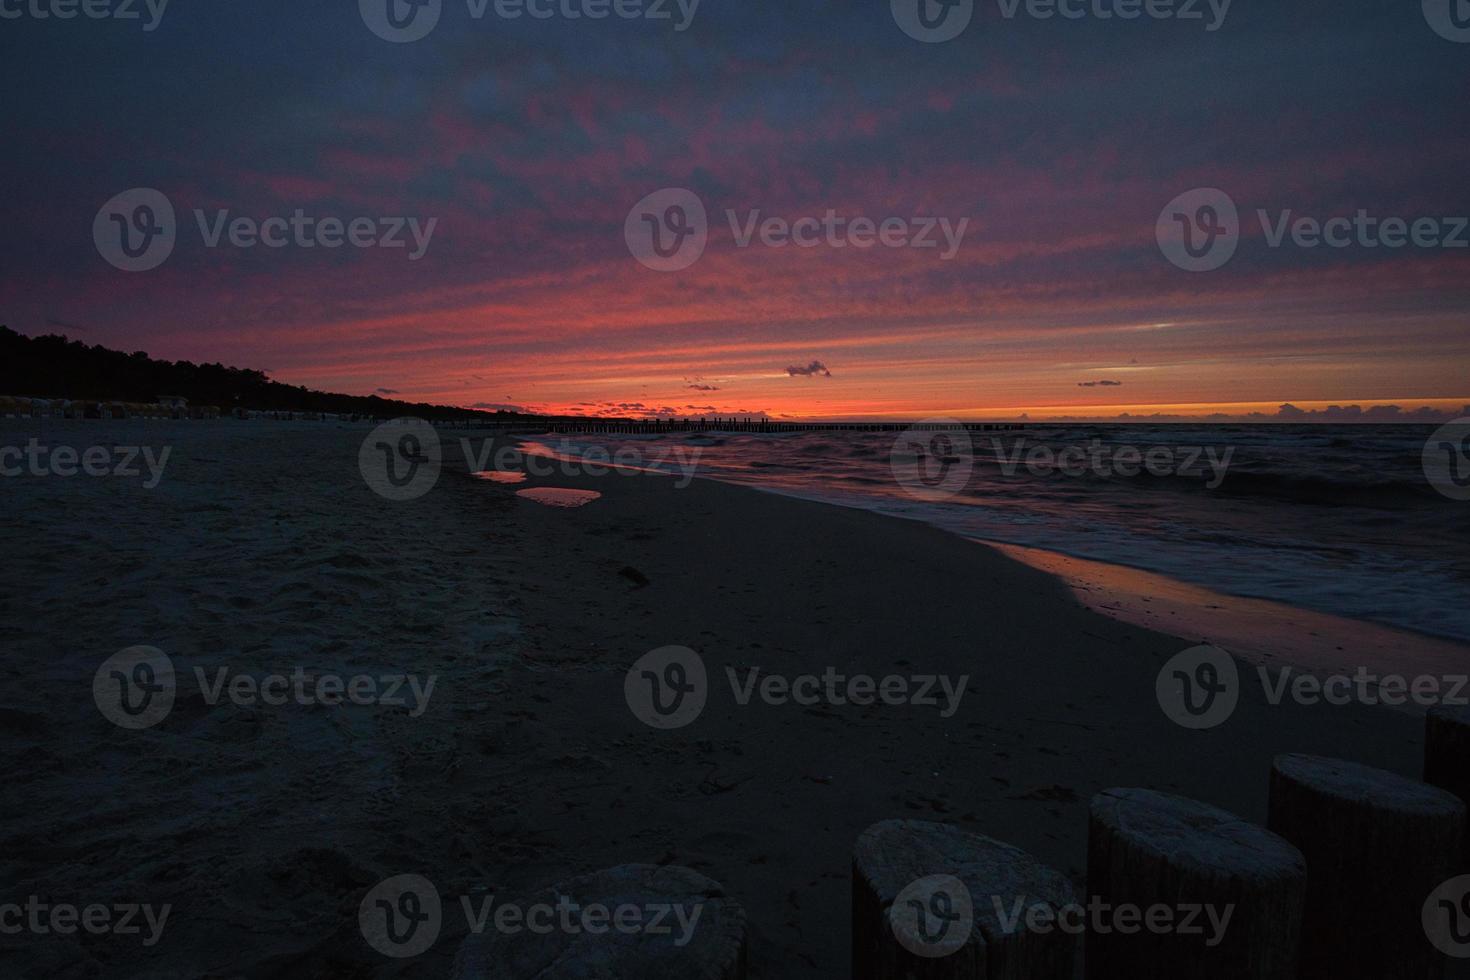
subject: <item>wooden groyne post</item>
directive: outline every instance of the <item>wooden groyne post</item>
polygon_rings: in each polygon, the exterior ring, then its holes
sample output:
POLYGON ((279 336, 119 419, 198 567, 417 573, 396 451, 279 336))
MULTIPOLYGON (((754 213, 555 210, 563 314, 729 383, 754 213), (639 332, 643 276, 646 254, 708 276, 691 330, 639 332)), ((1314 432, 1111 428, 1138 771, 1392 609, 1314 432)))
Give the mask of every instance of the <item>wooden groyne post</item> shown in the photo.
POLYGON ((1097 901, 1104 916, 1123 907, 1138 925, 1125 932, 1121 911, 1102 928, 1089 929, 1085 946, 1089 980, 1176 980, 1181 977, 1217 980, 1295 980, 1308 868, 1299 850, 1277 835, 1228 812, 1197 801, 1144 789, 1114 788, 1100 793, 1092 799, 1088 843, 1088 902, 1097 901), (1149 909, 1168 909, 1169 925, 1159 911, 1159 927, 1149 928, 1149 909), (1194 921, 1188 931, 1180 926, 1186 915, 1194 921))
MULTIPOLYGON (((1451 706, 1441 705, 1430 710, 1426 717, 1424 782, 1445 790, 1456 796, 1470 808, 1470 706, 1451 706)), ((1470 820, 1467 820, 1461 855, 1461 871, 1470 871, 1470 820)))
POLYGON ((853 856, 852 947, 853 977, 857 980, 1072 980, 1080 936, 1057 927, 1037 929, 1028 925, 1027 911, 1043 920, 1077 901, 1067 878, 1015 847, 944 824, 909 820, 887 820, 871 826, 859 836, 853 856))
POLYGON ((1423 980, 1443 970, 1443 960, 1427 939, 1421 919, 1422 906, 1432 891, 1457 872, 1467 807, 1458 798, 1443 790, 1382 770, 1342 760, 1295 754, 1276 757, 1270 780, 1269 827, 1298 847, 1306 858, 1308 876, 1301 967, 1303 977, 1372 977, 1376 980, 1423 980))

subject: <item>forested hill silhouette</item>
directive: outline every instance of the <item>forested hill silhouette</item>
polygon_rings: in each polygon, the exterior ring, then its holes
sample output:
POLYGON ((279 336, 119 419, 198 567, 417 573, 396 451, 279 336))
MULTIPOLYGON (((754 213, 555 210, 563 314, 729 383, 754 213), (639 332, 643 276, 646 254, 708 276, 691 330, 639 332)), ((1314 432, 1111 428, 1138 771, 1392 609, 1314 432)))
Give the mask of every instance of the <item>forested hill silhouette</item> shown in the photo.
POLYGON ((153 403, 163 394, 184 396, 193 405, 213 405, 228 413, 237 408, 268 411, 293 411, 359 414, 378 417, 413 416, 430 419, 477 417, 514 418, 508 413, 483 411, 388 399, 323 392, 272 381, 263 371, 189 362, 158 360, 141 351, 130 354, 69 339, 63 335, 25 336, 0 325, 0 394, 27 397, 153 403))

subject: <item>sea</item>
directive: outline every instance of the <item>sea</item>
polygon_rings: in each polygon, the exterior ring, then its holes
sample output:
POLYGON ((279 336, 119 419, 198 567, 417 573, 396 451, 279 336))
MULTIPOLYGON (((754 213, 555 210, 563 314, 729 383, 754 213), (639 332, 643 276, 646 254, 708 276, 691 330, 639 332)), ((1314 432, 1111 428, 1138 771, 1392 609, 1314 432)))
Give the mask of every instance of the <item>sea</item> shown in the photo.
POLYGON ((1412 424, 1276 424, 1197 425, 1093 424, 1036 425, 1010 432, 903 432, 817 431, 765 434, 711 432, 640 436, 541 436, 539 450, 573 458, 638 457, 657 470, 698 453, 695 476, 917 520, 973 539, 1019 545, 1149 571, 1229 595, 1263 599, 1470 643, 1470 505, 1426 461, 1435 450, 1436 426, 1412 424))

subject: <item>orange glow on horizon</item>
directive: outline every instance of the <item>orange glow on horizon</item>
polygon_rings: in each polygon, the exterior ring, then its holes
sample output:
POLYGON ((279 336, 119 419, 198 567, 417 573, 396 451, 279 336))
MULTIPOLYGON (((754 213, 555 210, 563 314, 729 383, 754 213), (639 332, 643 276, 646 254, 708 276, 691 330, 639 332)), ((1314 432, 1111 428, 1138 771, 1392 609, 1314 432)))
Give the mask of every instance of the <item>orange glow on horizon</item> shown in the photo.
MULTIPOLYGON (((1376 407, 1396 406, 1406 415, 1424 408, 1451 415, 1470 414, 1470 396, 1459 398, 1435 398, 1331 400, 1285 399, 1278 401, 1211 403, 1084 404, 1032 406, 1018 408, 970 407, 928 409, 916 412, 897 409, 864 410, 855 408, 829 412, 765 412, 773 420, 808 421, 917 420, 923 418, 952 418, 964 421, 1040 421, 1066 419, 1144 421, 1156 415, 1183 419, 1208 419, 1215 415, 1236 418, 1266 416, 1257 421, 1326 421, 1312 418, 1297 420, 1277 415, 1284 404, 1309 413, 1324 412, 1331 408, 1358 407, 1364 412, 1376 407)), ((588 406, 566 405, 541 407, 537 413, 547 415, 625 417, 639 418, 651 413, 590 411, 588 406)), ((677 418, 758 416, 763 413, 733 408, 714 407, 710 410, 676 413, 677 418)))

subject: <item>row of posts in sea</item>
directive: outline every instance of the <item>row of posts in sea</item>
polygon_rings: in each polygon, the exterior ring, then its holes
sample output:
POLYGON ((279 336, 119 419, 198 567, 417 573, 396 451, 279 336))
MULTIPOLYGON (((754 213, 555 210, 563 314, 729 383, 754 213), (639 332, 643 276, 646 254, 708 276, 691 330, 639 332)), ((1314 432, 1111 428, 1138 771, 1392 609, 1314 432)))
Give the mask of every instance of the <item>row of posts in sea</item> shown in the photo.
POLYGON ((496 419, 475 419, 435 423, 446 427, 568 433, 653 434, 684 432, 720 432, 775 433, 833 431, 883 432, 920 431, 947 431, 988 432, 1017 430, 1024 426, 1017 423, 938 421, 906 422, 798 422, 749 417, 682 419, 626 419, 564 418, 500 420, 496 419))
MULTIPOLYGON (((433 420, 433 424, 446 428, 528 432, 631 434, 653 434, 687 432, 784 433, 797 432, 846 431, 872 432, 939 431, 995 432, 1022 429, 1023 424, 1014 423, 931 420, 912 422, 844 421, 837 422, 781 421, 758 417, 721 417, 632 419, 522 416, 507 419, 480 417, 433 420)), ((133 419, 220 419, 222 412, 214 406, 189 406, 184 398, 162 395, 157 403, 92 402, 0 396, 0 418, 133 419)), ((242 420, 382 422, 390 418, 365 414, 235 408, 224 415, 242 420)))

